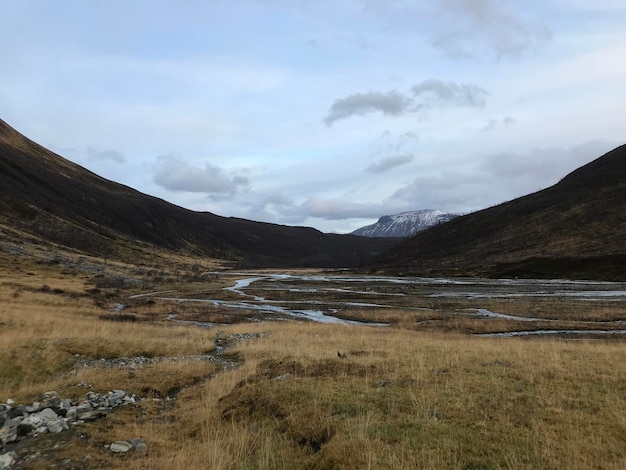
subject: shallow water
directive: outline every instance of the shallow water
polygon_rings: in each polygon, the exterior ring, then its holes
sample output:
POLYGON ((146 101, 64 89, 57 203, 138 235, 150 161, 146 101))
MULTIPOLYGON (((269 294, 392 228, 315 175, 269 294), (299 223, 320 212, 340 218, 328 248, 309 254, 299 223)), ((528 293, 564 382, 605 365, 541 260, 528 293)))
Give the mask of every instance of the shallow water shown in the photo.
POLYGON ((518 331, 495 333, 478 334, 477 336, 486 337, 518 337, 531 336, 554 335, 607 335, 626 334, 626 330, 570 330, 562 329, 556 330, 545 330, 523 331, 518 331))
MULTIPOLYGON (((181 302, 200 302, 223 308, 243 310, 269 316, 290 317, 325 323, 348 324, 364 324, 376 326, 389 326, 385 324, 361 322, 342 319, 336 315, 342 307, 377 308, 394 308, 404 310, 430 310, 417 303, 412 305, 413 296, 417 299, 441 297, 460 300, 501 299, 516 300, 526 298, 567 299, 571 301, 605 301, 626 302, 626 283, 588 281, 549 280, 489 279, 462 278, 458 279, 436 278, 400 278, 384 276, 330 275, 323 274, 240 273, 223 272, 210 274, 234 279, 231 286, 225 287, 224 291, 236 294, 242 300, 224 300, 218 298, 198 299, 163 295, 174 291, 162 291, 135 295, 130 298, 151 296, 159 299, 181 302), (259 297, 253 293, 255 289, 272 298, 272 292, 296 294, 284 299, 259 297), (375 295, 378 301, 368 302, 375 295), (296 304, 304 308, 290 308, 296 304)), ((504 320, 528 322, 554 322, 558 320, 499 313, 483 308, 479 304, 474 308, 458 309, 458 314, 473 317, 497 318, 504 320)), ((485 336, 501 336, 505 337, 550 334, 617 334, 612 330, 555 330, 528 331, 489 334, 485 336)), ((589 326, 606 326, 606 322, 579 321, 589 326)), ((175 321, 186 321, 173 318, 168 318, 175 321)), ((620 323, 620 319, 612 323, 620 323)))

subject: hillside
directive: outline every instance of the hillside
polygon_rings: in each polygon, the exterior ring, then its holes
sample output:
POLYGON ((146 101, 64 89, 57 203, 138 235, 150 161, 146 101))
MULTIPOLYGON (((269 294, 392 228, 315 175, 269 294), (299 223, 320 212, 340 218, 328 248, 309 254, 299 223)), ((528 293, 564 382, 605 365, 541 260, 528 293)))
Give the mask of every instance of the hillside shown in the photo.
POLYGON ((626 146, 621 146, 573 172, 552 187, 485 210, 457 218, 446 224, 434 227, 398 245, 371 266, 373 270, 391 273, 454 275, 482 275, 504 277, 561 277, 599 279, 623 279, 626 275, 626 178, 626 146))
POLYGON ((452 220, 456 215, 437 210, 428 209, 404 212, 392 215, 385 215, 379 218, 377 223, 362 227, 352 232, 353 235, 372 237, 407 237, 412 236, 435 225, 452 220))
POLYGON ((305 227, 290 227, 219 216, 208 212, 194 212, 100 177, 33 142, 0 120, 0 228, 4 238, 21 239, 32 237, 37 243, 54 245, 92 255, 128 260, 143 246, 236 262, 238 266, 271 267, 348 267, 368 261, 389 247, 394 241, 370 239, 354 236, 327 234, 305 227))

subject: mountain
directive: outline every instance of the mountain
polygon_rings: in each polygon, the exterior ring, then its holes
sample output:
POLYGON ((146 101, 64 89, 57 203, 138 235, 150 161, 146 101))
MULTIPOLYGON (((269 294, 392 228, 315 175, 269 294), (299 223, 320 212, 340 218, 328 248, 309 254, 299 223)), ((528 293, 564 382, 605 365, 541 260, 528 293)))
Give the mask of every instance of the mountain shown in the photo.
POLYGON ((617 148, 569 174, 553 187, 481 211, 456 218, 449 222, 420 233, 396 246, 370 266, 373 271, 425 275, 476 275, 498 277, 545 277, 625 280, 626 276, 626 145, 617 148))
POLYGON ((261 267, 349 267, 368 261, 385 251, 395 241, 371 239, 348 235, 325 234, 312 228, 292 227, 219 216, 208 212, 194 212, 100 177, 33 142, 0 120, 0 240, 28 240, 54 248, 59 247, 97 256, 126 260, 135 256, 143 246, 230 261, 240 266, 261 267))
POLYGON ((377 223, 360 228, 352 232, 353 235, 372 237, 411 237, 419 232, 438 224, 449 221, 458 216, 457 215, 435 210, 425 209, 423 210, 403 212, 395 215, 387 215, 380 217, 377 223))

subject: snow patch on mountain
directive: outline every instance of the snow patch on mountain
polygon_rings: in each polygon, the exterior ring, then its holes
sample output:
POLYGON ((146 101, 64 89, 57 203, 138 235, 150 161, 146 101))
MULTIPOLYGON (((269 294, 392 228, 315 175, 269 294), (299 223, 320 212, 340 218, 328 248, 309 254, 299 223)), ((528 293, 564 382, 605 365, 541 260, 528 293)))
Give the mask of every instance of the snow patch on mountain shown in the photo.
POLYGON ((412 236, 435 225, 451 220, 459 215, 429 209, 405 212, 393 215, 387 215, 380 217, 377 223, 360 228, 352 232, 353 235, 357 235, 369 237, 407 237, 412 236))

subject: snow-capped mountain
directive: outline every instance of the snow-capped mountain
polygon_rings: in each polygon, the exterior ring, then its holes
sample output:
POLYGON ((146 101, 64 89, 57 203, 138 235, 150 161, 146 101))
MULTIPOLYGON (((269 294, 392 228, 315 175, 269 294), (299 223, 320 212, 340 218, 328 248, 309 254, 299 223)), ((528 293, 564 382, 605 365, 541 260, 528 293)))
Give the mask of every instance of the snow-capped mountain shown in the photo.
POLYGON ((458 215, 452 214, 437 210, 426 209, 422 210, 405 212, 393 215, 387 215, 380 217, 377 223, 360 228, 352 232, 353 235, 357 235, 369 237, 408 237, 433 226, 451 220, 458 215))

